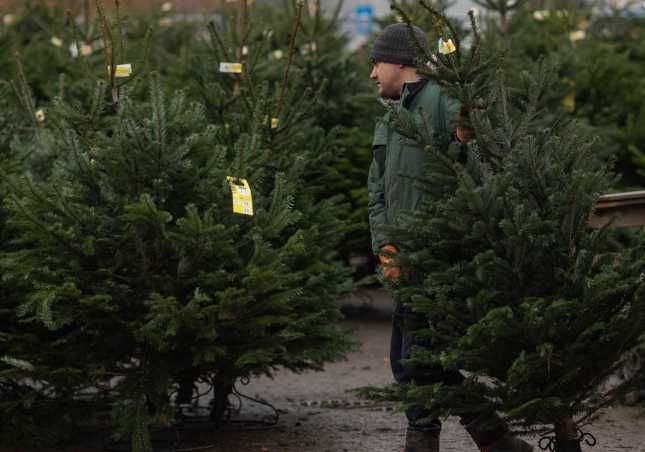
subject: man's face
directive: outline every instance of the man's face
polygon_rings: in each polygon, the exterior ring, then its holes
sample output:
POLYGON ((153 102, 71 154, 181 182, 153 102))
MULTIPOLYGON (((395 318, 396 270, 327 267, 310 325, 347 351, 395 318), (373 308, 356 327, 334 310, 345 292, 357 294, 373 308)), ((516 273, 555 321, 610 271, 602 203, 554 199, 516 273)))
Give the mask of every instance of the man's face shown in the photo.
POLYGON ((399 99, 403 83, 402 80, 403 67, 399 64, 395 64, 376 61, 373 66, 370 76, 370 78, 376 82, 379 94, 382 98, 391 99, 399 99))

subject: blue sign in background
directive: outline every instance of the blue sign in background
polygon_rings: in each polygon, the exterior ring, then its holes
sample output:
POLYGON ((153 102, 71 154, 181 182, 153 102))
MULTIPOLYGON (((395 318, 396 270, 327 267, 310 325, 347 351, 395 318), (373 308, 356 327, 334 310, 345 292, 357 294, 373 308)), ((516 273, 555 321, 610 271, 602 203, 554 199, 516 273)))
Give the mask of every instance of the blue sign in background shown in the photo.
POLYGON ((370 34, 373 32, 374 24, 374 12, 372 4, 365 4, 354 7, 352 20, 354 31, 356 34, 365 36, 370 34))

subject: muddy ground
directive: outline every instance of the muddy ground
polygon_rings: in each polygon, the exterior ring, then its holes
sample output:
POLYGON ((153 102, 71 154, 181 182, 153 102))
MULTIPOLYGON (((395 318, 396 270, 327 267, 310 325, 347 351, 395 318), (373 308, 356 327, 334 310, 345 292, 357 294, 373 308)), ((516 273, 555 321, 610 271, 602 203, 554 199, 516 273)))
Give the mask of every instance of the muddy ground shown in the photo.
MULTIPOLYGON (((274 426, 263 422, 271 417, 271 408, 244 399, 238 413, 233 416, 232 421, 251 421, 255 423, 232 422, 225 425, 225 431, 213 433, 211 424, 195 422, 186 424, 186 429, 179 431, 179 441, 174 448, 169 448, 169 437, 157 443, 156 452, 175 451, 234 452, 397 452, 402 450, 406 425, 405 416, 391 405, 376 405, 361 401, 348 392, 353 388, 370 385, 386 385, 392 381, 388 359, 390 330, 389 301, 379 292, 369 298, 355 299, 344 307, 354 314, 367 302, 370 309, 370 315, 351 315, 342 325, 351 330, 359 346, 344 361, 327 365, 324 372, 309 372, 298 374, 279 370, 274 379, 260 378, 253 380, 246 386, 238 386, 239 391, 256 399, 265 399, 279 410, 279 419, 274 426)), ((645 407, 632 408, 620 406, 605 410, 588 428, 599 440, 595 448, 584 447, 584 452, 645 452, 645 407)), ((441 452, 478 452, 475 446, 456 419, 450 418, 444 423, 441 452)), ((98 452, 99 448, 64 448, 65 452, 98 452)), ((115 452, 128 451, 127 445, 116 446, 112 444, 107 447, 115 452)), ((538 437, 527 437, 528 441, 537 446, 538 437)), ((12 452, 26 452, 15 448, 12 452)))
MULTIPOLYGON (((244 393, 265 398, 281 411, 277 426, 259 431, 235 430, 223 432, 213 444, 212 452, 396 452, 402 450, 406 425, 404 414, 387 405, 366 406, 346 391, 364 385, 384 385, 391 382, 388 354, 390 329, 389 318, 373 317, 345 321, 343 325, 352 330, 355 338, 361 345, 342 362, 329 364, 322 373, 309 372, 298 375, 287 371, 279 372, 274 379, 260 378, 239 389, 244 393)), ((598 439, 598 446, 583 451, 610 452, 645 452, 645 408, 615 407, 604 411, 588 428, 598 439)), ((477 449, 456 419, 450 418, 444 424, 440 449, 444 452, 476 452, 477 449)), ((241 416, 260 413, 269 414, 269 410, 256 406, 249 402, 243 402, 241 416)), ((527 437, 528 441, 537 446, 538 437, 527 437)))

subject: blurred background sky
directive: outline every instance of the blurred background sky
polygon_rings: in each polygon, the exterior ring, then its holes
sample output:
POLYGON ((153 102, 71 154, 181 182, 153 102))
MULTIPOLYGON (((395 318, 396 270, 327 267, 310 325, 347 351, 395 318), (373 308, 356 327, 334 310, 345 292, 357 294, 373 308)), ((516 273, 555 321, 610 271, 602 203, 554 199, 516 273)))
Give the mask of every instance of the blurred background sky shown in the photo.
MULTIPOLYGON (((346 31, 351 35, 351 48, 358 48, 365 40, 367 35, 376 30, 377 24, 372 20, 377 17, 382 17, 388 14, 390 10, 390 0, 343 0, 341 17, 346 31)), ((232 4, 239 0, 169 0, 177 14, 213 13, 222 4, 232 4)), ((123 9, 133 8, 140 9, 159 8, 168 1, 162 0, 120 0, 123 9)), ((453 6, 449 7, 448 14, 457 17, 465 17, 467 10, 475 6, 471 0, 456 0, 453 6)), ((64 8, 79 11, 83 8, 85 0, 42 0, 52 4, 62 4, 64 8)), ((25 2, 27 0, 0 0, 0 14, 14 6, 25 2)), ((321 7, 328 11, 333 11, 336 7, 339 0, 321 0, 321 7)), ((286 0, 250 0, 266 3, 273 2, 278 8, 286 0)), ((104 5, 109 8, 113 0, 103 0, 104 5)), ((94 8, 95 0, 90 0, 91 8, 94 8)))
MULTIPOLYGON (((351 46, 353 49, 361 45, 369 31, 373 31, 377 24, 370 25, 368 21, 368 16, 373 17, 381 17, 387 15, 390 10, 390 0, 344 0, 343 5, 342 16, 345 29, 350 33, 352 37, 351 46)), ((452 16, 465 18, 468 10, 477 6, 471 0, 457 0, 448 10, 448 14, 452 16)), ((328 9, 333 9, 337 3, 337 0, 321 0, 321 5, 328 9)))

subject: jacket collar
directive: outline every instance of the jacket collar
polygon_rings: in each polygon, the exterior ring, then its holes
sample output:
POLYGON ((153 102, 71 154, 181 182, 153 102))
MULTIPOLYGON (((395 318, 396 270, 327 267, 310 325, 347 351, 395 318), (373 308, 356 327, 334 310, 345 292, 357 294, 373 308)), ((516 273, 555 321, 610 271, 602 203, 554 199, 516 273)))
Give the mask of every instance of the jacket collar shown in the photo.
POLYGON ((401 98, 400 100, 402 107, 408 109, 416 96, 425 86, 429 80, 428 78, 421 78, 416 81, 412 82, 408 82, 403 85, 402 90, 401 98))

